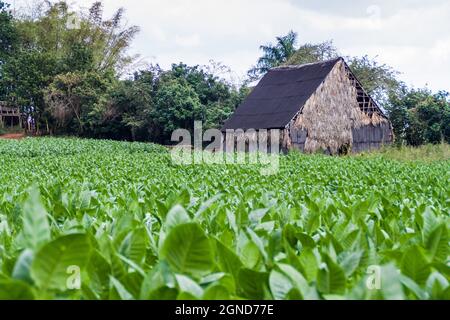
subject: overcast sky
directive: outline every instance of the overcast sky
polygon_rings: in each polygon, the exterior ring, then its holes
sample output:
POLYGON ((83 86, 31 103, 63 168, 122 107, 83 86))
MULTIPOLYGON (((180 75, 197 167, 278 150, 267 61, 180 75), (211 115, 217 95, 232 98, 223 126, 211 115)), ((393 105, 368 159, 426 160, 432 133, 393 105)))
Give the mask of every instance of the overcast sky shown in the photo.
MULTIPOLYGON (((238 75, 243 76, 260 55, 259 45, 273 42, 276 36, 285 34, 291 29, 298 32, 300 42, 319 42, 332 39, 343 55, 364 55, 377 56, 380 62, 389 64, 402 73, 400 78, 410 85, 421 87, 427 85, 434 90, 444 89, 450 92, 450 0, 383 0, 363 1, 287 0, 105 0, 106 14, 110 14, 120 6, 126 8, 126 15, 129 23, 140 26, 141 32, 134 42, 133 52, 138 53, 149 62, 156 62, 165 67, 169 67, 171 63, 182 61, 189 64, 206 64, 211 59, 226 64, 238 75)), ((80 0, 75 3, 87 6, 94 1, 80 0)))

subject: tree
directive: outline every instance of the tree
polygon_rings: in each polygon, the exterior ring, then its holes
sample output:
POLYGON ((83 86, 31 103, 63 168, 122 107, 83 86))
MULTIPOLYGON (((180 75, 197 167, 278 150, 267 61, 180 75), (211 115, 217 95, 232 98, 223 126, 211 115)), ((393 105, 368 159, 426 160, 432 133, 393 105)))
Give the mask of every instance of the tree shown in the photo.
POLYGON ((11 55, 16 45, 18 40, 18 36, 17 31, 13 23, 13 18, 11 14, 8 10, 9 6, 10 5, 0 0, 0 66, 5 63, 7 58, 11 55))
POLYGON ((13 104, 21 107, 21 111, 30 117, 34 119, 37 131, 40 132, 43 125, 48 132, 52 121, 45 104, 44 93, 45 88, 49 85, 56 74, 57 66, 57 61, 53 56, 47 53, 36 50, 18 50, 14 56, 10 58, 6 64, 2 67, 1 80, 0 86, 6 88, 5 96, 6 100, 13 104))
POLYGON ((136 72, 133 79, 120 81, 112 93, 112 107, 114 110, 114 117, 110 118, 108 122, 108 130, 111 138, 115 138, 119 137, 133 140, 134 141, 147 141, 152 137, 152 133, 155 129, 155 125, 151 116, 153 109, 153 99, 156 74, 152 70, 136 72))
POLYGON ((154 102, 154 108, 152 111, 151 116, 159 128, 156 132, 157 136, 152 137, 157 141, 163 143, 169 143, 172 132, 178 129, 188 129, 192 131, 194 122, 202 118, 203 108, 198 95, 193 88, 186 80, 167 77, 166 79, 162 79, 159 84, 159 88, 155 95, 154 102))
POLYGON ((361 83, 366 91, 378 102, 382 105, 387 104, 388 94, 391 91, 395 91, 400 86, 400 82, 396 79, 399 73, 389 66, 385 64, 380 64, 375 58, 371 59, 366 55, 362 57, 358 57, 348 58, 348 63, 353 72, 361 83))
MULTIPOLYGON (((48 7, 37 16, 26 15, 17 21, 17 27, 21 35, 22 48, 28 49, 37 48, 55 56, 59 60, 66 62, 68 58, 76 58, 81 53, 83 59, 88 58, 91 68, 98 72, 107 72, 112 69, 120 75, 124 73, 136 57, 127 55, 127 50, 139 30, 137 26, 127 26, 124 20, 124 8, 118 9, 110 19, 103 19, 103 2, 95 2, 87 12, 83 11, 76 12, 71 10, 66 1, 62 1, 55 3, 43 2, 43 6, 48 7), (77 50, 74 55, 73 49, 77 50)), ((62 72, 72 71, 69 64, 62 72)))
MULTIPOLYGON (((15 43, 15 52, 1 68, 0 86, 4 99, 21 107, 22 111, 33 119, 39 133, 44 128, 47 133, 57 130, 87 134, 92 126, 85 121, 97 121, 100 125, 101 118, 111 112, 110 101, 105 100, 105 92, 101 91, 111 84, 111 77, 119 77, 135 59, 127 54, 127 50, 138 29, 134 26, 128 27, 124 22, 124 9, 119 9, 111 19, 103 19, 103 6, 101 2, 94 3, 88 12, 80 11, 72 11, 66 1, 57 2, 39 1, 39 9, 28 15, 24 14, 12 23, 17 30, 18 39, 15 43), (62 126, 74 122, 65 118, 70 115, 77 119, 78 129, 71 128, 62 128, 62 126), (72 94, 72 90, 86 90, 84 98, 72 94), (88 105, 81 105, 84 109, 80 111, 76 102, 78 98, 88 105), (85 109, 91 109, 89 117, 81 112, 85 109), (94 120, 92 114, 99 118, 94 120), (89 96, 96 93, 97 97, 89 96)), ((9 34, 4 22, 13 18, 5 12, 2 1, 0 10, 0 32, 9 34)), ((1 47, 10 48, 9 41, 3 42, 2 35, 1 47)))
POLYGON ((95 136, 98 132, 103 123, 107 121, 110 116, 108 108, 110 93, 114 80, 112 76, 108 77, 106 75, 93 72, 69 72, 71 73, 57 75, 45 91, 45 100, 49 107, 51 114, 56 121, 56 129, 65 133, 89 136, 95 136))
POLYGON ((194 90, 198 96, 202 106, 200 118, 195 120, 203 121, 204 128, 217 128, 221 127, 245 97, 245 88, 241 91, 236 89, 235 87, 207 69, 214 70, 214 62, 212 62, 213 67, 206 66, 202 67, 198 66, 188 66, 182 63, 172 65, 172 70, 165 75, 178 79, 184 79, 194 90))
POLYGON ((298 35, 294 32, 290 31, 287 35, 278 37, 275 39, 277 40, 276 44, 263 45, 259 47, 263 51, 263 55, 258 60, 257 65, 248 71, 248 76, 251 82, 258 79, 272 68, 279 66, 286 62, 293 56, 296 51, 296 47, 298 35))
POLYGON ((398 90, 389 92, 389 103, 386 105, 390 119, 393 125, 394 131, 398 142, 414 146, 418 146, 425 143, 439 143, 443 140, 449 142, 449 131, 450 123, 449 119, 450 109, 449 95, 445 92, 441 92, 434 94, 428 89, 409 89, 403 83, 398 90))
POLYGON ((328 41, 316 44, 307 43, 299 47, 299 49, 290 57, 286 63, 286 65, 299 65, 329 60, 336 58, 340 55, 339 54, 336 47, 334 46, 333 41, 328 41))

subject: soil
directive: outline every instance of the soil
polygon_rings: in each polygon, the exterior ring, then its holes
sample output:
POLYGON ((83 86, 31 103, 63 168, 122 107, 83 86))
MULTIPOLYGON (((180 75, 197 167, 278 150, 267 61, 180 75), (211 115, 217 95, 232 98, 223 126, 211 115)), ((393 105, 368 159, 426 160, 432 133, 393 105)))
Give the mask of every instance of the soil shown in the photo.
POLYGON ((10 134, 0 135, 0 139, 19 140, 22 139, 25 137, 25 134, 21 133, 16 133, 14 134, 10 134))

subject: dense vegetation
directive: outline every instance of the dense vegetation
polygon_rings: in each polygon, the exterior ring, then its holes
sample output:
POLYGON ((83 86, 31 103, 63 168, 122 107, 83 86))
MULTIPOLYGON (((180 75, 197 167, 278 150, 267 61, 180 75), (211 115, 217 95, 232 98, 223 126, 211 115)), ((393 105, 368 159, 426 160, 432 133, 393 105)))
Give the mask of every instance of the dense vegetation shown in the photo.
POLYGON ((227 70, 220 63, 213 63, 209 66, 188 66, 182 63, 174 64, 170 70, 163 70, 157 65, 139 69, 139 58, 128 54, 131 42, 139 30, 136 26, 129 26, 125 23, 124 10, 120 9, 109 19, 103 18, 103 4, 97 1, 88 11, 73 12, 65 1, 55 3, 35 1, 33 11, 14 17, 9 13, 5 4, 0 0, 0 100, 18 106, 33 122, 38 134, 64 134, 88 137, 146 141, 167 143, 174 128, 191 128, 195 119, 203 121, 205 127, 219 127, 235 109, 246 95, 246 89, 236 87, 217 75, 227 70))
MULTIPOLYGON (((263 54, 249 72, 248 77, 243 83, 231 83, 223 78, 229 70, 219 63, 213 63, 209 66, 190 66, 177 62, 168 70, 162 70, 158 65, 145 67, 137 57, 128 55, 128 51, 139 28, 125 23, 124 10, 120 8, 110 19, 104 19, 102 2, 95 2, 89 10, 74 11, 65 1, 54 3, 36 0, 29 11, 13 17, 5 3, 0 0, 0 100, 18 106, 34 123, 39 134, 62 134, 97 138, 168 143, 173 130, 179 128, 192 129, 194 120, 202 120, 206 128, 219 128, 246 96, 253 81, 263 76, 270 68, 285 64, 300 64, 325 60, 339 56, 339 52, 332 42, 297 44, 298 36, 294 32, 278 37, 276 43, 261 46, 263 54)), ((426 143, 450 142, 450 110, 449 95, 445 92, 433 93, 426 89, 409 88, 398 79, 398 72, 374 59, 363 57, 347 57, 347 61, 364 86, 387 111, 393 123, 398 143, 416 146, 426 143)))
POLYGON ((174 166, 165 148, 149 144, 86 140, 42 138, 0 142, 0 298, 139 299, 227 299, 231 298, 266 299, 450 299, 448 239, 450 202, 448 159, 429 162, 388 160, 388 154, 339 158, 293 154, 281 158, 280 172, 273 176, 261 176, 257 166, 216 165, 174 166))

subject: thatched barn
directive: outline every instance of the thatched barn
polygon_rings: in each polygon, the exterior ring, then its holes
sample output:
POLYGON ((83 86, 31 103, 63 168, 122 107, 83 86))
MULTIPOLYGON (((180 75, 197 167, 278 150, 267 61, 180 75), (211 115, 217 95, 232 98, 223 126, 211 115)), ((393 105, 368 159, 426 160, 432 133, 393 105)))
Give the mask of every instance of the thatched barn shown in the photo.
POLYGON ((339 58, 333 60, 317 63, 298 66, 288 66, 275 68, 269 71, 225 124, 221 131, 242 129, 244 130, 281 129, 281 145, 284 150, 296 149, 308 153, 324 151, 333 154, 344 153, 349 151, 358 152, 378 148, 393 141, 393 132, 391 123, 375 101, 369 96, 343 59, 339 58))

